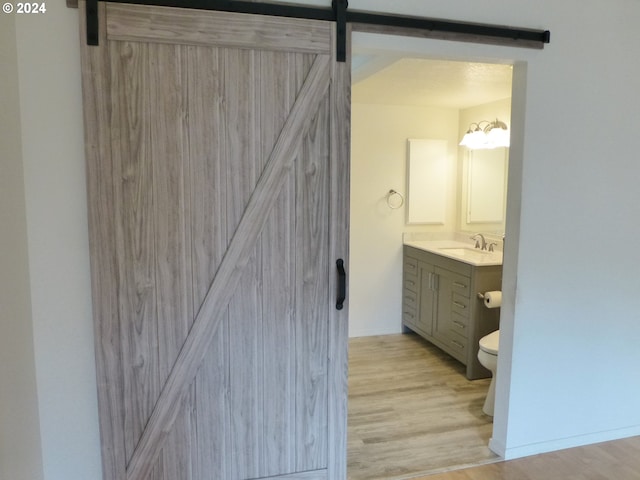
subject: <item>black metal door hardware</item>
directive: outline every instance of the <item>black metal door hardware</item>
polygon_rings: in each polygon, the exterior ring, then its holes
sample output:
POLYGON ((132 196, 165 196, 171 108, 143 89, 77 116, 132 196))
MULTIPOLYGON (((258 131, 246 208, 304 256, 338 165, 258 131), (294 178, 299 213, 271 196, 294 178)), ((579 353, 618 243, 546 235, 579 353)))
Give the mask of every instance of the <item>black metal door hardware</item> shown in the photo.
MULTIPOLYGON (((355 24, 360 31, 375 31, 381 27, 395 27, 407 30, 407 34, 440 38, 445 38, 482 43, 496 43, 529 48, 541 48, 550 41, 550 31, 438 19, 366 12, 348 11, 348 0, 332 0, 332 8, 310 7, 296 5, 228 0, 106 0, 113 3, 122 3, 220 11, 330 21, 336 22, 336 57, 339 62, 346 61, 347 23, 355 24)), ((99 45, 98 0, 86 0, 87 30, 87 45, 99 45)))
POLYGON ((346 298, 346 274, 343 259, 337 259, 336 263, 338 275, 338 291, 336 303, 336 310, 343 310, 344 302, 346 298))

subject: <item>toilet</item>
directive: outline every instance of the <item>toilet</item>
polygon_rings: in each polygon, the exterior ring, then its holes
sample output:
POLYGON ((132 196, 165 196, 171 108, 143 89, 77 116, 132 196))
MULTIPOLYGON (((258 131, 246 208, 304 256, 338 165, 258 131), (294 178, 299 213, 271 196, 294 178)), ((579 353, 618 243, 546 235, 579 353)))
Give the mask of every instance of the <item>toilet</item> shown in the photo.
POLYGON ((478 359, 481 365, 491 371, 492 377, 487 396, 483 408, 483 412, 490 416, 494 416, 495 391, 495 387, 499 341, 499 329, 479 339, 479 344, 478 359))

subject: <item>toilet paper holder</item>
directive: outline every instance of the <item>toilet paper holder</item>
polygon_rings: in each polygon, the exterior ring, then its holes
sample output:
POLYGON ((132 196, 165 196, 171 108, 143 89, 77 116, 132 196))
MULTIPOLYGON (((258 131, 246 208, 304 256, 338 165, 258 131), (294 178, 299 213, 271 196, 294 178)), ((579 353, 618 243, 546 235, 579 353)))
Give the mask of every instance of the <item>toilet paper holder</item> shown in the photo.
POLYGON ((485 293, 479 292, 477 294, 477 298, 483 300, 485 299, 485 293))
POLYGON ((485 307, 491 309, 496 308, 500 308, 502 304, 502 291, 488 291, 483 293, 481 292, 477 293, 478 298, 482 301, 485 307))

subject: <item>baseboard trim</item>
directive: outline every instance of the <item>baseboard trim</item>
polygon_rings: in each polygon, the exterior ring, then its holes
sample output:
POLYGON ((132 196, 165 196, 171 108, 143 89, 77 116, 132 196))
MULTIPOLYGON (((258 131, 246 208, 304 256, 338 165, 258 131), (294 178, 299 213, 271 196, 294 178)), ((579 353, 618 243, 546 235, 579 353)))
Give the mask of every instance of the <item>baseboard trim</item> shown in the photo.
POLYGON ((495 453, 508 460, 549 452, 599 443, 631 437, 640 435, 640 425, 630 427, 582 435, 549 441, 513 447, 508 447, 496 441, 492 438, 489 443, 489 448, 495 453))
POLYGON ((492 437, 493 438, 490 438, 488 446, 491 451, 503 459, 504 459, 504 453, 506 449, 506 446, 501 442, 499 442, 492 437))
POLYGON ((403 332, 396 329, 374 329, 370 330, 357 330, 349 333, 349 338, 366 337, 372 336, 391 335, 400 334, 403 332))

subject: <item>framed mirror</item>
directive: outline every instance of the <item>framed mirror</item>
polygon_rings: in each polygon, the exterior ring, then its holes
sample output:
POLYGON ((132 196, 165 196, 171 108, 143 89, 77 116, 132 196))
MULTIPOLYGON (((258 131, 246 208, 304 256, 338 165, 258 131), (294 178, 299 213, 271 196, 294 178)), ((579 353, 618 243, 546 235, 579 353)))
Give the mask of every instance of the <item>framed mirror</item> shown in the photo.
POLYGON ((508 158, 508 148, 500 147, 500 148, 480 150, 467 150, 466 167, 466 175, 463 175, 463 199, 462 203, 465 207, 461 221, 464 230, 471 229, 471 225, 484 224, 483 228, 490 230, 504 230, 506 207, 506 197, 508 158))

